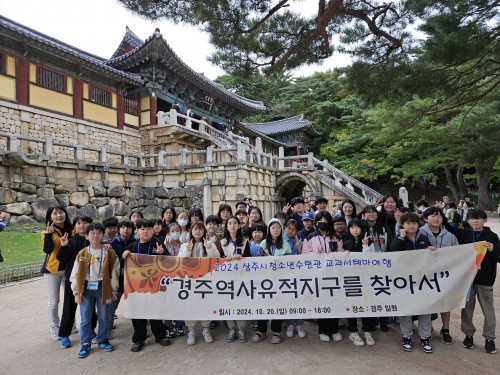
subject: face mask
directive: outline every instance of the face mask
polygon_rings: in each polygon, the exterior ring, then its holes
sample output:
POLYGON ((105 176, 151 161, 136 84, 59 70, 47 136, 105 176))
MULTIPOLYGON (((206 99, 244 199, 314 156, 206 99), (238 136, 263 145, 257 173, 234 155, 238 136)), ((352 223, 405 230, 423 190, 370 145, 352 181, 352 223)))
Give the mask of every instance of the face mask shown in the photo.
POLYGON ((325 222, 318 222, 317 224, 318 228, 322 231, 328 231, 329 227, 329 224, 325 222))
POLYGON ((185 227, 187 225, 188 221, 186 220, 179 220, 178 223, 181 227, 185 227))
POLYGON ((170 233, 170 235, 171 239, 175 240, 179 240, 181 234, 178 232, 172 232, 174 233, 170 233))

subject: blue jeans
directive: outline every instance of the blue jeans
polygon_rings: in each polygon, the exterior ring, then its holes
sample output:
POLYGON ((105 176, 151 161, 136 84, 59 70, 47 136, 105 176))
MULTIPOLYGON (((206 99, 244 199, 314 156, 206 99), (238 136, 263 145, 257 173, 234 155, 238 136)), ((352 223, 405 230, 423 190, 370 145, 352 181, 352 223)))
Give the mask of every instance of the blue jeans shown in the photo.
POLYGON ((111 332, 113 328, 114 320, 114 315, 118 306, 123 295, 123 291, 122 293, 117 293, 117 297, 116 301, 112 301, 109 305, 108 310, 107 333, 111 332))
POLYGON ((81 306, 80 304, 81 322, 80 330, 81 338, 81 344, 92 342, 91 329, 91 324, 92 310, 94 306, 94 300, 96 300, 96 304, 98 317, 98 327, 97 340, 99 343, 105 340, 107 332, 106 332, 108 316, 108 305, 103 306, 101 305, 102 295, 102 282, 99 282, 98 289, 96 290, 89 290, 87 286, 87 282, 85 282, 84 292, 82 296, 81 306))
POLYGON ((286 326, 293 325, 295 321, 295 324, 297 326, 303 326, 304 322, 304 320, 302 319, 286 319, 288 320, 284 320, 286 326))

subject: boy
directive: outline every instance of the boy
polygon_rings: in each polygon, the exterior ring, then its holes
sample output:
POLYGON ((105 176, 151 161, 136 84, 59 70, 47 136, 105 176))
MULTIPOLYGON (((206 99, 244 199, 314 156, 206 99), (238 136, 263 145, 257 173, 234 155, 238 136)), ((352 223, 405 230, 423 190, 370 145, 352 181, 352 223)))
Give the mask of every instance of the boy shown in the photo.
MULTIPOLYGON (((409 211, 401 216, 402 227, 400 231, 400 236, 393 239, 391 246, 391 251, 402 251, 423 249, 436 250, 430 243, 426 235, 417 233, 419 229, 419 215, 409 211)), ((418 332, 420 336, 420 344, 425 353, 432 353, 433 349, 429 342, 431 334, 431 314, 418 315, 418 332)), ((411 337, 413 333, 413 325, 412 316, 402 316, 400 323, 401 330, 404 336, 402 342, 402 349, 405 351, 412 351, 411 337)))
MULTIPOLYGON (((126 259, 131 253, 135 253, 149 255, 170 255, 165 246, 153 238, 153 229, 154 225, 150 220, 144 219, 140 219, 136 224, 136 232, 139 238, 140 239, 125 247, 122 258, 126 259)), ((134 330, 132 340, 134 344, 131 349, 132 352, 139 352, 144 345, 147 337, 147 319, 132 319, 134 330)), ((155 337, 155 341, 161 345, 166 346, 170 345, 170 341, 167 337, 166 327, 161 320, 150 320, 151 329, 155 337)))
POLYGON ((223 237, 223 233, 216 233, 216 231, 220 229, 221 220, 219 216, 215 215, 210 215, 206 218, 205 222, 207 231, 207 238, 214 243, 215 246, 218 247, 220 241, 223 237))
POLYGON ((153 224, 153 238, 162 244, 165 242, 165 238, 161 236, 160 237, 160 233, 163 228, 163 223, 161 219, 159 218, 152 218, 154 219, 150 219, 153 224))
POLYGON ((317 209, 318 210, 314 213, 316 214, 320 211, 324 211, 327 210, 328 200, 324 197, 317 197, 315 201, 315 205, 317 209))
POLYGON ((104 240, 105 243, 108 243, 112 241, 117 235, 118 230, 117 227, 118 223, 118 219, 117 218, 113 216, 113 217, 106 218, 103 220, 103 224, 106 229, 104 240))
MULTIPOLYGON (((62 263, 66 263, 65 270, 65 285, 64 292, 63 309, 59 333, 62 348, 69 348, 71 344, 69 337, 71 333, 77 333, 78 331, 74 325, 77 306, 71 287, 70 279, 76 257, 79 251, 88 246, 88 242, 86 239, 86 230, 88 226, 92 221, 91 217, 84 215, 80 215, 73 220, 73 224, 77 233, 69 239, 66 235, 61 238, 61 247, 57 255, 57 260, 62 263)), ((95 328, 97 324, 97 316, 94 309, 92 309, 91 328, 92 341, 96 344, 95 328)))
MULTIPOLYGON (((297 221, 299 225, 299 230, 302 230, 303 227, 302 222, 302 216, 303 216, 305 212, 305 208, 304 199, 300 197, 297 197, 292 199, 290 206, 291 206, 294 212, 293 214, 287 216, 286 220, 293 219, 297 221)), ((283 210, 286 214, 288 210, 288 206, 284 206, 286 207, 283 210)))
POLYGON ((104 225, 99 223, 90 223, 86 230, 87 239, 90 245, 81 250, 76 257, 70 279, 76 304, 80 305, 81 321, 80 333, 82 346, 78 356, 83 359, 89 354, 91 347, 91 318, 94 307, 94 301, 96 302, 99 325, 97 336, 98 346, 108 353, 114 349, 106 338, 108 304, 117 298, 118 283, 120 264, 114 251, 105 251, 101 243, 104 237, 105 231, 104 225))
MULTIPOLYGON (((438 248, 454 246, 460 245, 459 243, 455 235, 454 235, 447 230, 443 224, 443 220, 444 214, 442 213, 440 208, 434 207, 430 207, 424 211, 423 216, 426 223, 423 227, 419 229, 419 234, 426 235, 431 245, 432 246, 438 248)), ((450 312, 443 312, 441 315, 443 326, 440 333, 443 343, 448 344, 452 344, 452 338, 449 333, 450 317, 450 312)))
POLYGON ((247 211, 247 203, 244 202, 246 201, 238 201, 235 205, 235 207, 236 211, 241 210, 247 211))
POLYGON ((345 218, 342 216, 334 216, 333 221, 334 229, 336 237, 344 243, 347 241, 347 234, 346 236, 347 224, 345 218))
POLYGON ((314 233, 315 231, 313 224, 314 218, 312 214, 308 212, 307 212, 302 215, 302 222, 303 226, 302 230, 299 231, 298 236, 301 241, 305 240, 309 234, 314 233))
POLYGON ((126 247, 136 241, 132 236, 135 230, 135 226, 131 220, 123 220, 117 225, 119 236, 110 242, 110 245, 119 259, 120 263, 119 285, 117 293, 117 299, 111 302, 108 309, 107 340, 113 339, 113 334, 115 314, 117 308, 123 295, 124 281, 124 259, 122 257, 126 247))
POLYGON ((487 248, 486 254, 481 264, 474 280, 471 286, 469 299, 461 312, 461 330, 466 336, 463 342, 463 346, 468 349, 473 349, 473 336, 475 332, 475 327, 473 323, 473 317, 476 301, 476 297, 478 299, 484 316, 483 333, 485 340, 485 352, 492 354, 496 353, 495 337, 496 320, 493 297, 493 286, 495 282, 497 269, 497 263, 500 262, 500 241, 498 236, 488 227, 483 226, 488 221, 486 213, 481 209, 472 209, 467 212, 467 223, 471 226, 465 229, 449 228, 457 237, 460 244, 464 244, 485 241, 487 242, 483 246, 487 248))
POLYGON ((290 219, 286 222, 285 227, 285 235, 284 239, 288 242, 292 251, 292 255, 296 255, 301 253, 301 244, 300 240, 296 238, 296 235, 298 231, 298 225, 297 221, 293 219, 290 219))

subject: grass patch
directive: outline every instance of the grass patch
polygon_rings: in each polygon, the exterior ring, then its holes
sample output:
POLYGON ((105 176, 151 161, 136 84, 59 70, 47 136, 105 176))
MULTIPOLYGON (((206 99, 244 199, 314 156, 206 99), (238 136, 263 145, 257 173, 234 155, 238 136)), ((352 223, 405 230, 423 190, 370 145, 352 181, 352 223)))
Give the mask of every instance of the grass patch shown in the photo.
POLYGON ((7 232, 3 231, 0 235, 0 248, 5 262, 0 263, 0 267, 31 262, 40 261, 45 259, 45 254, 42 249, 41 242, 41 233, 31 233, 7 232))

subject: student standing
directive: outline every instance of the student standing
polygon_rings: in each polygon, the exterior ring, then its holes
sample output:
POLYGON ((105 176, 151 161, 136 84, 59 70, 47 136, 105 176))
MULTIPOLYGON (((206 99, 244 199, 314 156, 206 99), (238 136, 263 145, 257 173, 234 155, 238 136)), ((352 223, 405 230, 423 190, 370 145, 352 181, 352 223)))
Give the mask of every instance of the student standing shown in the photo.
POLYGON ((190 225, 188 212, 184 210, 180 210, 182 211, 179 211, 177 217, 177 221, 181 227, 181 235, 180 240, 182 243, 186 242, 189 236, 189 233, 190 225))
POLYGON ((118 219, 116 217, 112 216, 112 217, 105 218, 102 223, 106 229, 105 236, 103 242, 104 243, 108 243, 112 241, 117 235, 118 231, 117 227, 118 223, 118 219))
POLYGON ((312 214, 308 212, 305 212, 302 217, 302 221, 303 227, 301 231, 300 229, 298 234, 299 235, 297 235, 302 242, 308 237, 308 235, 315 232, 314 224, 314 218, 312 214))
POLYGON ((341 210, 341 214, 344 218, 346 222, 346 225, 348 225, 350 220, 357 216, 356 210, 356 206, 355 203, 351 200, 350 199, 346 199, 342 204, 341 210))
POLYGON ((229 217, 233 215, 232 212, 232 207, 227 204, 221 204, 218 211, 217 215, 221 220, 220 228, 218 232, 223 233, 224 231, 224 227, 229 217))
POLYGON ((176 222, 176 212, 173 206, 166 206, 162 211, 162 216, 161 214, 163 226, 161 231, 160 232, 160 236, 165 238, 168 232, 168 227, 171 223, 176 222))

